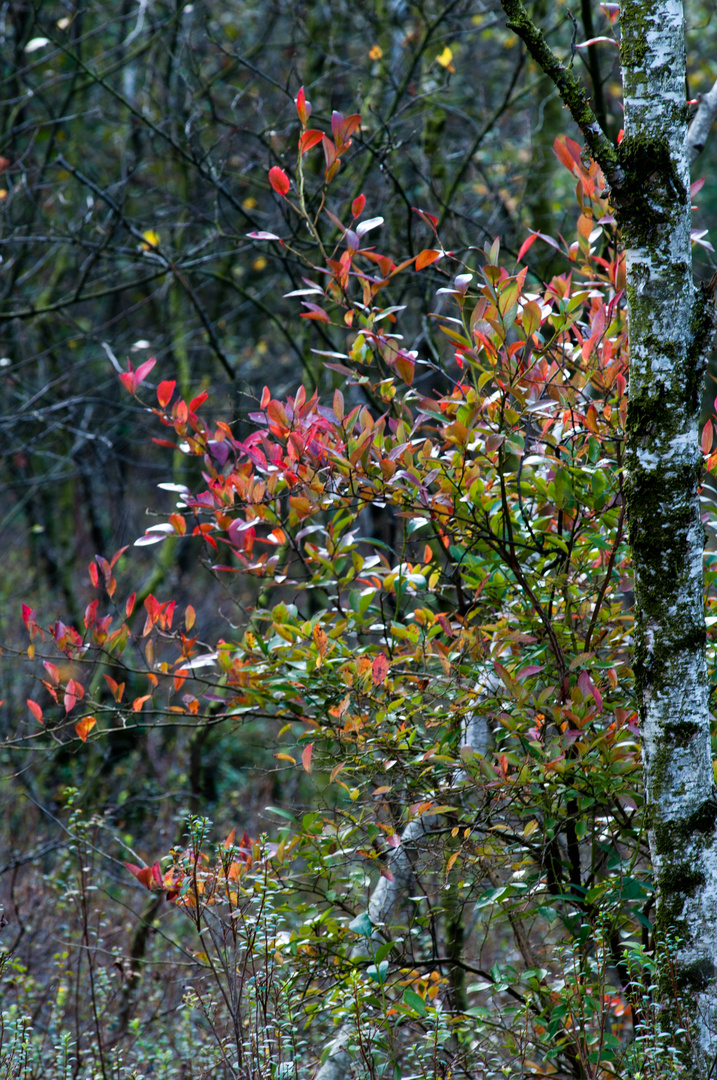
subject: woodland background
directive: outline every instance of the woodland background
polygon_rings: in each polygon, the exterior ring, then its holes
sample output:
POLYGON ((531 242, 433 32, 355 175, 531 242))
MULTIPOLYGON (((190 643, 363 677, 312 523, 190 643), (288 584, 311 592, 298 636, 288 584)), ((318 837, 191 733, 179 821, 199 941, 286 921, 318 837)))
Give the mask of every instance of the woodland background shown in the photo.
MULTIPOLYGON (((552 152, 558 134, 580 139, 553 87, 532 63, 491 0, 343 2, 112 0, 6 0, 0 7, 0 371, 3 393, 0 409, 0 644, 0 901, 7 922, 0 940, 13 959, 4 969, 1 997, 42 1029, 60 993, 66 1022, 88 1057, 96 1032, 88 1007, 91 981, 105 980, 101 1039, 124 1048, 130 1075, 202 1077, 202 1048, 213 1041, 201 1011, 180 1008, 196 960, 170 924, 151 924, 160 906, 136 889, 120 860, 149 862, 177 841, 188 812, 209 816, 221 838, 235 827, 255 838, 268 828, 267 805, 300 812, 309 797, 302 772, 278 768, 260 721, 229 731, 218 725, 194 739, 188 729, 113 733, 91 747, 59 739, 53 750, 14 745, 37 683, 14 651, 27 646, 21 603, 79 625, 92 593, 86 564, 134 542, 175 497, 157 483, 193 484, 192 462, 177 454, 170 469, 167 450, 152 445, 157 423, 124 392, 116 373, 155 356, 160 379, 176 379, 185 399, 210 389, 215 417, 240 422, 256 409, 265 383, 279 399, 303 385, 329 395, 339 380, 314 350, 337 348, 329 329, 298 320, 284 294, 300 287, 303 269, 289 252, 246 238, 254 230, 277 231, 301 248, 307 239, 270 188, 267 169, 293 162, 298 87, 305 86, 316 124, 328 125, 332 110, 363 115, 346 166, 334 184, 345 200, 364 192, 370 209, 382 215, 381 249, 398 261, 424 248, 413 206, 437 215, 444 247, 463 253, 500 235, 503 252, 515 255, 530 228, 555 236, 574 229, 573 183, 552 152), (94 888, 101 893, 101 921, 86 921, 94 888), (91 823, 67 832, 78 807, 91 823), (146 962, 139 999, 133 972, 146 962)), ((206 571, 190 539, 129 550, 140 600, 153 592, 192 604, 207 640, 226 635, 257 594, 239 578, 224 588, 206 571)), ((598 3, 537 2, 529 6, 556 52, 573 60, 610 135, 622 126, 617 50, 609 43, 574 47, 609 30, 609 21, 598 3)), ((442 278, 431 270, 402 278, 406 346, 428 356, 437 352, 436 326, 425 317, 442 278)), ((714 81, 717 30, 712 3, 688 3, 689 98, 708 90, 714 81)), ((696 228, 707 229, 717 216, 717 141, 702 154, 696 228)), ((565 269, 550 248, 535 244, 527 260, 537 280, 565 269)), ((696 247, 697 278, 711 277, 714 253, 696 247)))

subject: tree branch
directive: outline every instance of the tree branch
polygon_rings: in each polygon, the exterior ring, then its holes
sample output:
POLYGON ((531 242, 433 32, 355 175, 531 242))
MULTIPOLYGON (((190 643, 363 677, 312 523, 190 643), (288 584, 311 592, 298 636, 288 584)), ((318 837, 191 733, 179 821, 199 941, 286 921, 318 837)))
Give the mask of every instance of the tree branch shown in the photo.
POLYGON ((563 101, 583 135, 594 160, 599 164, 610 187, 618 190, 624 182, 625 175, 621 165, 617 147, 607 138, 590 106, 586 92, 580 80, 557 58, 548 45, 543 35, 526 10, 521 0, 501 0, 501 5, 508 19, 508 27, 522 39, 531 55, 541 69, 554 83, 563 101))
POLYGON ((700 97, 699 106, 690 124, 687 137, 687 149, 690 166, 691 166, 704 148, 717 115, 717 80, 708 93, 700 97))

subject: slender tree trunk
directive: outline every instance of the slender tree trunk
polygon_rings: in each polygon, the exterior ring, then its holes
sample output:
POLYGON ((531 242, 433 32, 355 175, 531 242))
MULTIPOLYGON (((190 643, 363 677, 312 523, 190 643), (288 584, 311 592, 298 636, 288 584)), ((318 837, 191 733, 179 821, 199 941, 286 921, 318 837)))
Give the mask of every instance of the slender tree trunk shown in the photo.
POLYGON ((714 798, 703 598, 703 532, 698 495, 702 462, 697 432, 706 354, 714 336, 713 287, 694 289, 691 263, 689 164, 704 141, 711 99, 699 112, 700 127, 688 141, 684 18, 681 0, 625 0, 619 11, 626 133, 618 149, 601 132, 578 78, 551 51, 520 0, 501 0, 508 22, 555 83, 607 179, 626 250, 630 359, 627 511, 636 578, 635 667, 640 707, 649 836, 657 894, 657 928, 672 958, 661 969, 662 1028, 674 1036, 687 1077, 703 1080, 717 1076, 717 802, 714 798))
POLYGON ((685 42, 682 4, 676 0, 631 0, 621 7, 625 136, 620 149, 627 182, 620 198, 620 222, 626 249, 630 359, 627 462, 629 535, 636 573, 635 669, 639 694, 650 844, 657 892, 657 926, 676 961, 662 970, 662 998, 669 1015, 667 1030, 692 1026, 691 1036, 683 1038, 684 1062, 695 1076, 709 1076, 717 1050, 717 855, 713 790, 703 596, 703 531, 698 492, 702 464, 698 428, 705 355, 713 334, 712 298, 694 287, 691 264, 689 173, 685 95, 685 42))

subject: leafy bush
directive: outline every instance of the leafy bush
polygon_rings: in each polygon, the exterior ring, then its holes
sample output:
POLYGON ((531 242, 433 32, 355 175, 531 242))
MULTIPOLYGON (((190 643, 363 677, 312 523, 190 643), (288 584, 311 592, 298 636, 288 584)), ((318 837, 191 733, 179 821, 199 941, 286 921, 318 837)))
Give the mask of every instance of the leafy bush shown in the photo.
MULTIPOLYGON (((67 808, 74 870, 55 879, 59 903, 77 905, 91 991, 84 1034, 71 1036, 63 1025, 62 981, 51 1006, 9 960, 3 973, 10 992, 2 1053, 8 1075, 99 1076, 140 1076, 145 1054, 165 1076, 308 1077, 319 1062, 318 1076, 672 1076, 678 1071, 652 1003, 653 934, 630 649, 631 581, 624 526, 623 468, 627 352, 623 263, 599 172, 568 138, 556 142, 556 154, 577 181, 577 239, 569 245, 534 232, 512 268, 501 264, 499 241, 461 256, 443 249, 433 214, 415 209, 427 247, 397 264, 372 245, 382 223, 360 195, 348 206, 332 205, 330 187, 361 119, 334 114, 330 134, 309 127, 310 111, 302 92, 295 187, 279 166, 268 174, 273 189, 312 237, 314 254, 296 296, 337 384, 330 403, 301 387, 284 401, 265 388, 246 432, 230 419, 205 419, 206 392, 186 402, 170 377, 150 388, 153 360, 122 373, 121 380, 166 429, 161 442, 191 459, 202 478, 193 492, 181 486, 175 511, 148 528, 140 546, 191 536, 227 596, 221 632, 199 626, 195 605, 138 593, 125 549, 88 568, 95 593, 78 628, 24 609, 31 661, 43 660, 42 681, 12 752, 56 742, 70 753, 81 740, 89 767, 101 768, 103 740, 126 731, 164 747, 183 737, 189 770, 214 732, 226 754, 248 726, 258 731, 282 796, 261 820, 262 835, 211 845, 211 823, 193 810, 185 839, 160 843, 145 866, 120 834, 113 849, 151 896, 140 921, 145 936, 126 962, 104 938, 102 889, 126 896, 128 878, 107 880, 98 862, 119 811, 87 821, 77 806, 67 808), (172 937, 185 988, 171 1006, 171 1036, 154 1039, 152 1015, 134 1021, 149 929, 172 937), (430 318, 445 338, 444 349, 408 348, 399 332, 402 308, 391 300, 401 276, 426 271, 439 286, 430 318), (567 270, 543 284, 520 262, 536 240, 562 253, 567 270), (324 152, 324 181, 309 193, 303 161, 324 152), (27 993, 43 1026, 25 1018, 27 993)), ((271 244, 290 244, 277 234, 253 234, 271 244)))

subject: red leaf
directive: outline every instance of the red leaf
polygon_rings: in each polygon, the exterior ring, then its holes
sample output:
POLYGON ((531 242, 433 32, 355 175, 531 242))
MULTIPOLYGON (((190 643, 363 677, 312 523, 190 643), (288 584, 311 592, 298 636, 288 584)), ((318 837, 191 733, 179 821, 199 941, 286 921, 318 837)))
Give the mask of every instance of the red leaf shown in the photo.
POLYGON ((584 698, 589 694, 592 696, 599 711, 603 712, 603 701, 602 696, 595 686, 590 677, 588 671, 583 670, 578 679, 578 686, 582 693, 584 698))
POLYGON ((303 132, 299 139, 299 150, 302 155, 322 141, 324 133, 316 129, 313 129, 303 132))
POLYGON ((413 359, 401 351, 397 356, 394 365, 398 373, 406 384, 410 386, 413 380, 415 369, 415 364, 413 359))
POLYGON ((27 704, 31 712, 37 721, 42 724, 43 722, 43 711, 39 704, 32 700, 28 698, 27 700, 27 704))
POLYGON ((275 191, 283 197, 288 193, 290 186, 289 178, 281 168, 274 166, 269 171, 268 175, 270 184, 275 191))
POLYGON ((84 617, 84 624, 86 628, 88 628, 93 625, 96 619, 96 616, 98 604, 98 600, 96 599, 86 606, 84 617))
POLYGON ((127 551, 129 545, 125 545, 116 552, 112 558, 109 564, 110 570, 114 568, 119 559, 125 551, 127 551))
POLYGON ((296 99, 297 114, 303 126, 306 126, 312 110, 311 104, 306 99, 303 85, 299 90, 296 99))
POLYGON ((343 120, 339 130, 338 141, 345 146, 349 145, 350 136, 361 126, 361 114, 352 114, 343 120))
POLYGON ((189 404, 189 413, 195 413, 207 399, 209 395, 207 391, 203 391, 192 399, 189 404))
POLYGON ((521 261, 524 255, 530 248, 538 237, 539 233, 536 232, 527 238, 520 247, 517 258, 517 262, 521 261))
POLYGON ((330 318, 328 314, 316 304, 302 300, 302 305, 309 309, 308 312, 302 313, 299 317, 320 321, 326 323, 330 323, 330 318))
POLYGON ((64 696, 64 704, 67 715, 80 700, 84 697, 84 687, 80 683, 70 678, 67 684, 64 696))
POLYGON ((428 224, 435 230, 439 221, 438 217, 431 214, 416 207, 412 207, 412 210, 416 213, 428 224))
POLYGON ((343 114, 335 110, 332 112, 331 123, 332 133, 336 141, 338 142, 342 124, 344 120, 343 114))
POLYGON ((262 409, 265 409, 271 400, 271 394, 270 389, 265 385, 263 390, 260 404, 262 409))
POLYGON ((704 454, 709 454, 713 444, 713 427, 712 423, 709 419, 706 423, 701 436, 701 447, 704 454))
POLYGON ((442 252, 432 249, 425 249, 418 254, 416 261, 416 270, 419 271, 442 257, 442 252))
POLYGON ((380 685, 385 679, 389 670, 389 662, 385 655, 381 652, 374 660, 372 666, 372 676, 374 685, 380 685))
POLYGON ((163 409, 169 403, 176 387, 176 380, 161 381, 157 389, 157 395, 159 404, 163 409))
POLYGON ((138 367, 134 375, 134 382, 135 388, 141 384, 156 364, 156 358, 150 358, 138 367))
POLYGON ((93 587, 97 588, 99 581, 98 572, 96 564, 93 562, 89 564, 88 569, 91 582, 93 587))
POLYGON ((49 661, 43 661, 43 665, 48 672, 52 681, 56 686, 59 685, 60 679, 60 674, 56 666, 49 661))
POLYGON ((134 606, 136 598, 136 592, 135 592, 127 599, 125 607, 127 617, 131 616, 134 606))
POLYGON ((304 749, 302 753, 302 764, 305 771, 309 774, 311 773, 312 765, 313 744, 308 744, 304 749))
POLYGON ((364 209, 366 204, 366 196, 362 194, 353 200, 351 208, 353 217, 356 218, 360 216, 364 209))
POLYGON ((147 867, 140 867, 132 863, 124 862, 125 866, 145 888, 151 891, 153 879, 153 868, 147 867))
POLYGON ((322 143, 325 155, 327 170, 336 162, 337 154, 336 148, 331 140, 327 136, 323 136, 322 143))

